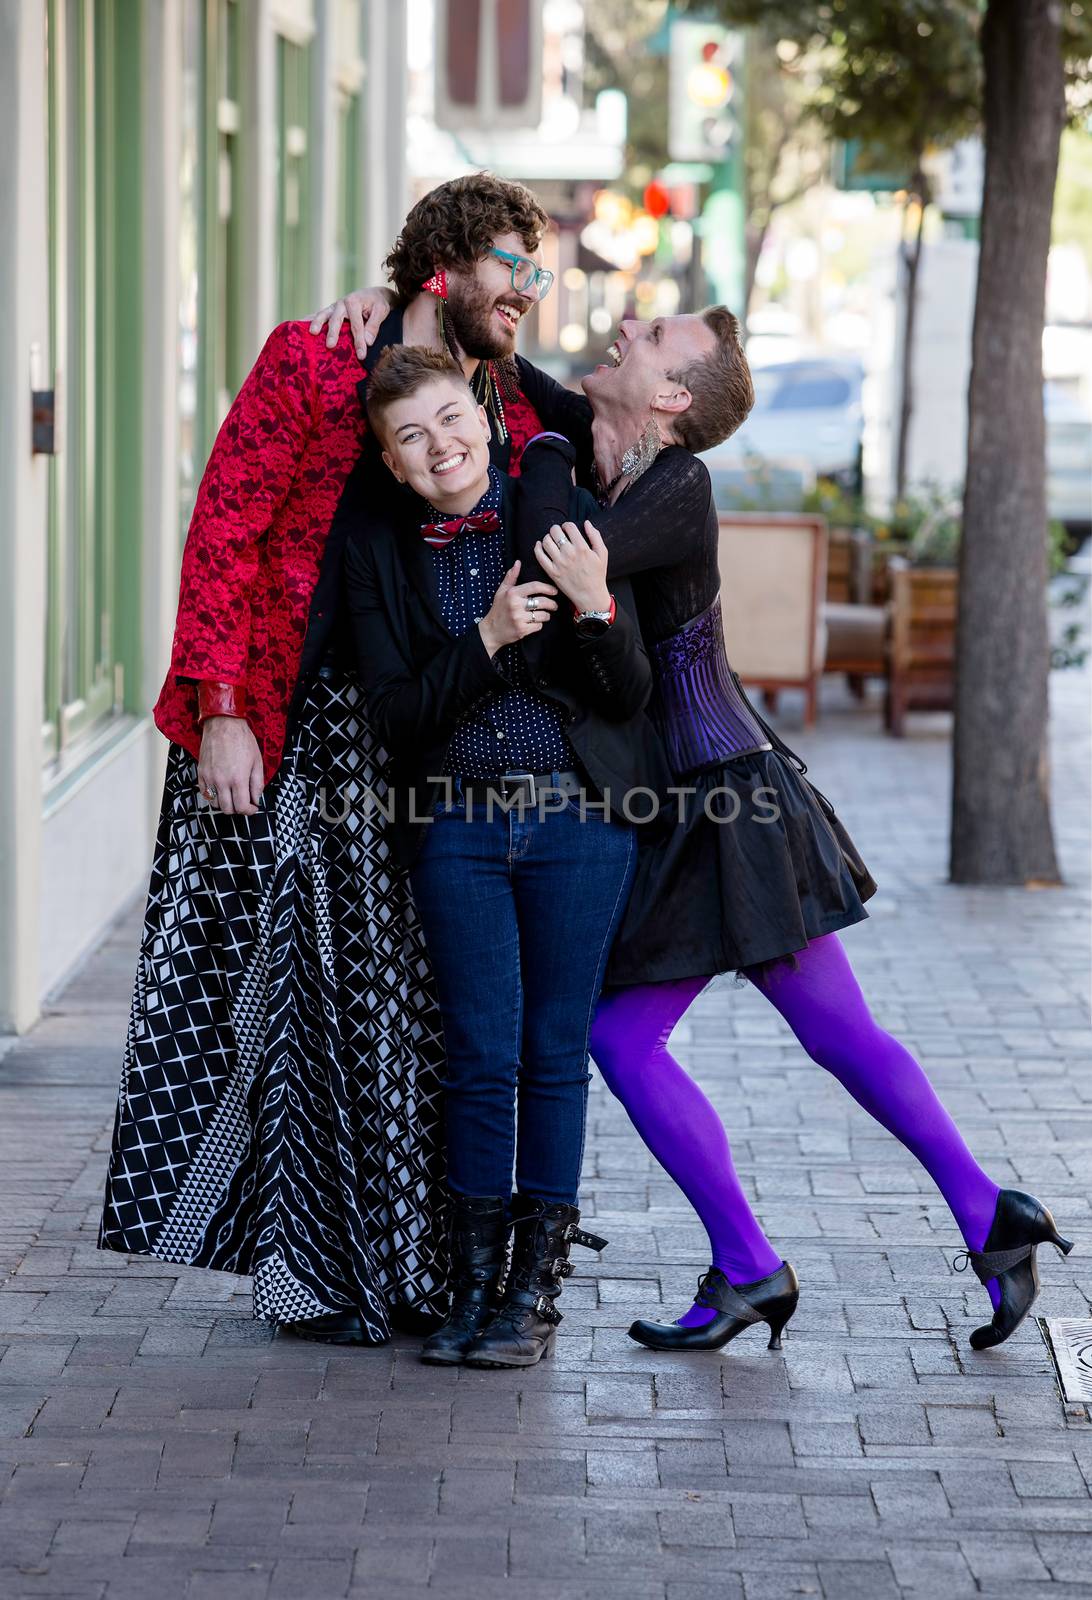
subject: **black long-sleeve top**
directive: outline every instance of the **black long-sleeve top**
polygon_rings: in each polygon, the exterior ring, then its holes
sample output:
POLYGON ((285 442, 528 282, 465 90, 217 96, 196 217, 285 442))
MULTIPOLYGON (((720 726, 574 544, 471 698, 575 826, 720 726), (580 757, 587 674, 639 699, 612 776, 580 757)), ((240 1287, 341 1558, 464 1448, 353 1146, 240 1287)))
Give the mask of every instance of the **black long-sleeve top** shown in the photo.
MULTIPOLYGON (((718 524, 709 472, 702 461, 680 446, 664 447, 650 467, 611 505, 599 508, 594 520, 609 550, 608 578, 631 577, 642 635, 649 646, 673 633, 712 604, 721 586, 718 562, 718 524)), ((519 357, 521 387, 547 426, 569 436, 577 449, 577 478, 587 484, 592 466, 591 430, 592 410, 587 397, 569 390, 519 357)), ((569 486, 553 452, 531 449, 521 462, 522 516, 534 518, 535 537, 543 537, 550 525, 568 520, 569 486)))

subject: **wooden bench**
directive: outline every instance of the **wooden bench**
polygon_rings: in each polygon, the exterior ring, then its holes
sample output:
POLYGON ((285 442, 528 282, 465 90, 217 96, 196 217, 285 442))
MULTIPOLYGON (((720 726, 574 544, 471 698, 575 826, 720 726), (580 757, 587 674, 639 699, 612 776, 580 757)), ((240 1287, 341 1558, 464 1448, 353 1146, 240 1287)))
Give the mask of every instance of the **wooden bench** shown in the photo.
POLYGON ((833 527, 829 532, 826 599, 822 610, 826 631, 825 673, 845 673, 852 693, 863 699, 867 678, 886 676, 886 607, 873 602, 875 552, 873 538, 863 530, 833 527))

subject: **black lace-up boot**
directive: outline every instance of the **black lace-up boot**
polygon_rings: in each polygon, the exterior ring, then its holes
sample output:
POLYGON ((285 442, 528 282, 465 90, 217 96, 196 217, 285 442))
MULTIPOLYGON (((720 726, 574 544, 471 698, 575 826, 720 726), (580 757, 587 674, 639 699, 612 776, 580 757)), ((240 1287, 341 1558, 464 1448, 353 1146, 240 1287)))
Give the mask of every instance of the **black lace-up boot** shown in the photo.
POLYGON ((508 1225, 505 1201, 499 1197, 482 1198, 453 1195, 451 1220, 452 1304, 447 1321, 424 1342, 420 1360, 430 1364, 459 1364, 498 1307, 500 1283, 507 1255, 508 1225))
POLYGON ((527 1196, 516 1196, 513 1203, 513 1249, 511 1267, 502 1305, 468 1352, 466 1364, 477 1367, 529 1367, 552 1350, 561 1316, 554 1303, 560 1294, 564 1279, 573 1272, 568 1253, 573 1243, 601 1251, 608 1241, 579 1229, 580 1211, 575 1205, 554 1204, 527 1196))

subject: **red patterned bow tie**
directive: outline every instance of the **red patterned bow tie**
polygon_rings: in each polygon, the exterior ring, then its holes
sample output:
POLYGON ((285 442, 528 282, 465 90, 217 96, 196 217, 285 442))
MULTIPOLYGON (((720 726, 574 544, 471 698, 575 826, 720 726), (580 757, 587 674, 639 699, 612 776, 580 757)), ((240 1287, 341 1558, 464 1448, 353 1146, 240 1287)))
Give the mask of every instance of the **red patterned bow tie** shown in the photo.
POLYGON ((423 524, 420 532, 428 545, 437 549, 443 548, 462 532, 486 532, 498 529, 500 525, 499 517, 497 511, 486 511, 481 513, 458 517, 438 522, 423 524))

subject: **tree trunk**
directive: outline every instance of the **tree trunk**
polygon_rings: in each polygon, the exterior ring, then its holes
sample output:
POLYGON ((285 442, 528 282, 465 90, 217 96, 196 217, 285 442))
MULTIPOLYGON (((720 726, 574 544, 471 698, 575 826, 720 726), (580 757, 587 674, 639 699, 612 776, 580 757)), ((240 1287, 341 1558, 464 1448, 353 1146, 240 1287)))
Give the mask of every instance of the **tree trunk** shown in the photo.
POLYGON ((1047 259, 1064 99, 1058 0, 989 0, 982 31, 986 162, 969 399, 968 450, 960 565, 950 877, 959 883, 1016 884, 1059 882, 1050 817, 1047 742, 1049 650, 1046 602, 1047 559, 1044 425, 1041 358, 1047 259))
POLYGON ((914 185, 919 202, 919 212, 913 245, 904 239, 901 245, 902 260, 905 267, 905 312, 900 383, 900 400, 896 458, 895 497, 900 501, 905 494, 909 430, 913 407, 913 379, 914 345, 919 278, 925 214, 928 201, 928 186, 920 168, 915 175, 914 185))
POLYGON ((767 221, 758 228, 748 224, 745 234, 746 253, 745 262, 745 276, 743 302, 744 314, 741 319, 747 327, 758 263, 764 244, 769 224, 769 213, 767 213, 767 221))

